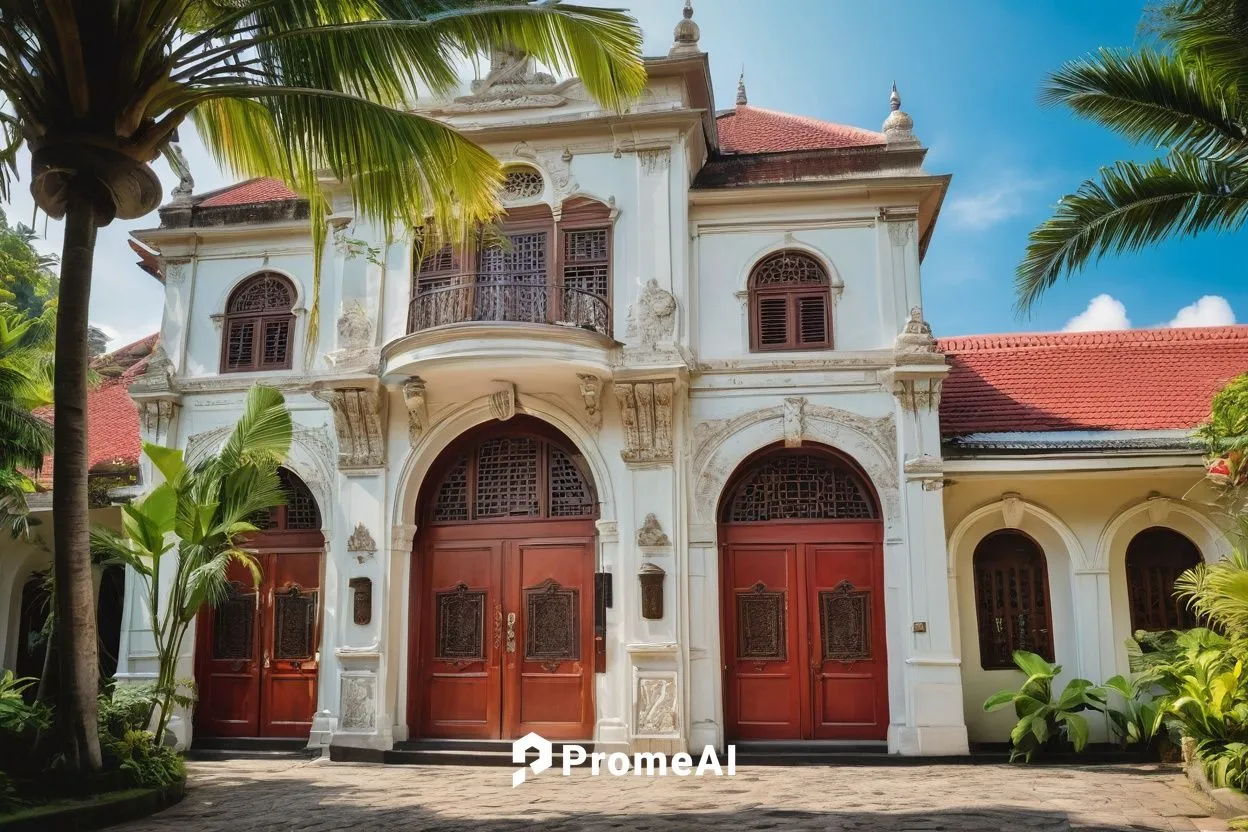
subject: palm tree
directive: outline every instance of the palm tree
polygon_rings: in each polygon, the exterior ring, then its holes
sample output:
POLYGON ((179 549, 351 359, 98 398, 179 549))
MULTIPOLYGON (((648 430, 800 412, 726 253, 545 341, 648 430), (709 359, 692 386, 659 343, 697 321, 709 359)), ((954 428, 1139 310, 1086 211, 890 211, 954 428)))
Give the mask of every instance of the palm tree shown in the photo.
POLYGON ((497 212, 498 164, 486 152, 446 126, 402 109, 418 88, 446 93, 457 79, 456 62, 494 48, 518 48, 557 72, 573 71, 602 105, 618 108, 644 87, 640 31, 632 18, 617 10, 499 0, 0 0, 0 198, 11 184, 17 150, 25 143, 32 153, 31 188, 40 209, 65 221, 56 334, 54 515, 57 633, 61 680, 56 717, 61 747, 70 770, 99 769, 100 755, 96 732, 97 665, 88 544, 86 445, 87 319, 96 231, 113 219, 143 216, 159 203, 159 183, 150 166, 189 116, 217 160, 240 175, 277 177, 310 199, 313 243, 323 247, 329 206, 318 184, 323 175, 347 183, 360 218, 437 229, 484 221, 497 212))
POLYGON ((1248 0, 1175 0, 1157 9, 1150 22, 1157 43, 1133 50, 1104 49, 1064 65, 1048 79, 1041 101, 1069 106, 1077 115, 1105 126, 1134 141, 1152 142, 1166 153, 1148 162, 1121 161, 1101 170, 1099 179, 1085 180, 1074 194, 1063 197, 1051 217, 1031 232, 1025 257, 1016 272, 1017 306, 1025 313, 1061 275, 1075 272, 1104 255, 1135 251, 1167 239, 1211 231, 1237 231, 1248 221, 1248 0))
POLYGON ((249 392, 241 417, 221 451, 190 468, 185 464, 181 451, 144 443, 144 451, 166 479, 138 502, 125 508, 124 534, 100 526, 91 531, 92 554, 99 560, 126 564, 135 571, 146 588, 145 602, 158 660, 158 674, 155 684, 156 737, 163 737, 175 705, 186 699, 179 693, 178 660, 190 624, 205 603, 218 603, 228 591, 227 568, 232 560, 247 566, 257 586, 261 578, 256 557, 241 548, 244 537, 259 530, 251 520, 285 501, 277 469, 287 456, 292 438, 292 421, 280 391, 257 385, 249 392), (169 535, 177 536, 176 557, 166 557, 175 551, 169 535), (162 569, 173 574, 162 578, 162 569))

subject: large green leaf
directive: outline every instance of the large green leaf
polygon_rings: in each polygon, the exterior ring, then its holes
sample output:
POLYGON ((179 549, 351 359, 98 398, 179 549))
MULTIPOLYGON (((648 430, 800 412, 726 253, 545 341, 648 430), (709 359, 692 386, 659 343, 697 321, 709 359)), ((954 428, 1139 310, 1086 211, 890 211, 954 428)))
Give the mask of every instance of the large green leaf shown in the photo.
POLYGON ((1014 663, 1025 673, 1030 677, 1052 677, 1058 675, 1061 671, 1061 667, 1050 663, 1042 657, 1034 653, 1023 650, 1015 650, 1012 655, 1014 663))
POLYGON ((185 470, 182 450, 162 446, 147 442, 143 442, 143 450, 166 481, 176 485, 180 480, 185 470))
POLYGON ((1065 724, 1067 735, 1071 741, 1075 751, 1080 753, 1086 747, 1089 737, 1089 727, 1087 722, 1081 715, 1072 713, 1059 713, 1056 718, 1065 724))

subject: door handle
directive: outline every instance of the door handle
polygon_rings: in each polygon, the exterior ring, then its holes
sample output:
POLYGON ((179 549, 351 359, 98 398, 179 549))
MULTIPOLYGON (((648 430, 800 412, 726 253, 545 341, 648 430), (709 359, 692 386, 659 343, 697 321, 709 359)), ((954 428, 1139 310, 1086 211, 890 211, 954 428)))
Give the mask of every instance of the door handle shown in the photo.
POLYGON ((503 613, 501 604, 496 604, 494 616, 494 649, 499 650, 502 646, 502 635, 503 613))
POLYGON ((270 654, 267 648, 264 652, 263 664, 263 668, 267 669, 270 668, 270 654))
POLYGON ((512 612, 507 614, 507 627, 506 652, 515 654, 516 650, 516 635, 515 631, 516 613, 512 612))

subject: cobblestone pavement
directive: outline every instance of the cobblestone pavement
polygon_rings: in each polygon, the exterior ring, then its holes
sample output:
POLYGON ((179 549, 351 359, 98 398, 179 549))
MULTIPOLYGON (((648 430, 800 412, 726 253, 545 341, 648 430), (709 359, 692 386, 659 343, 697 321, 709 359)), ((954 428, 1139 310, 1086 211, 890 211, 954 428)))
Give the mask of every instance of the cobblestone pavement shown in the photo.
POLYGON ((991 765, 860 767, 741 767, 735 777, 592 777, 582 768, 566 778, 553 769, 512 790, 510 768, 385 766, 240 760, 191 763, 189 794, 181 804, 152 817, 115 829, 195 832, 383 830, 469 830, 473 832, 521 832, 525 830, 807 830, 997 832, 1001 830, 1226 830, 1225 822, 1209 817, 1210 808, 1175 770, 1149 765, 1069 768, 991 765))

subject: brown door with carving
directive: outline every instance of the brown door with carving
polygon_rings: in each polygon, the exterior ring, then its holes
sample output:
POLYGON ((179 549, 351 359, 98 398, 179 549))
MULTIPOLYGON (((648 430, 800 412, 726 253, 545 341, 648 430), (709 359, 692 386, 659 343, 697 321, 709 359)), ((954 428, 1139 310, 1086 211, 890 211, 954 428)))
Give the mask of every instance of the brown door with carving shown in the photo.
POLYGON ((215 606, 205 605, 197 618, 195 677, 199 696, 194 713, 196 735, 207 737, 308 737, 316 707, 321 601, 321 561, 323 546, 319 513, 307 487, 290 473, 281 472, 289 503, 276 509, 247 547, 255 552, 262 576, 258 587, 245 566, 232 561, 227 569, 228 595, 215 606))
POLYGON ((561 437, 539 423, 517 416, 504 435, 497 427, 474 432, 452 447, 431 477, 416 555, 419 568, 412 570, 413 674, 408 718, 424 737, 513 739, 534 730, 550 739, 584 739, 592 737, 594 652, 593 603, 596 498, 583 462, 561 437))
POLYGON ((730 739, 812 739, 883 740, 888 726, 887 671, 884 630, 882 532, 873 496, 864 479, 849 463, 828 452, 804 450, 762 453, 730 485, 721 511, 723 642, 727 731, 730 739))

